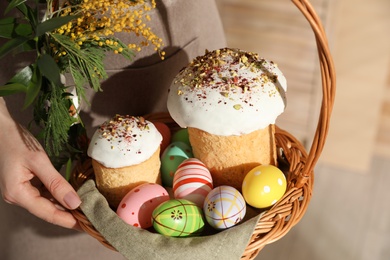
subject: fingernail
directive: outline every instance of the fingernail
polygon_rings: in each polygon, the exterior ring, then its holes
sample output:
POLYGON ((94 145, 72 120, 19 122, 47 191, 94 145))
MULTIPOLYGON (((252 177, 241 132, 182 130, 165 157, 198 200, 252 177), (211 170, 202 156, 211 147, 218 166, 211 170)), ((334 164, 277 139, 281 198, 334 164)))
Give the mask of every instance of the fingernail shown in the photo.
POLYGON ((71 191, 64 196, 64 201, 70 209, 75 209, 80 206, 81 202, 80 198, 73 192, 71 191))

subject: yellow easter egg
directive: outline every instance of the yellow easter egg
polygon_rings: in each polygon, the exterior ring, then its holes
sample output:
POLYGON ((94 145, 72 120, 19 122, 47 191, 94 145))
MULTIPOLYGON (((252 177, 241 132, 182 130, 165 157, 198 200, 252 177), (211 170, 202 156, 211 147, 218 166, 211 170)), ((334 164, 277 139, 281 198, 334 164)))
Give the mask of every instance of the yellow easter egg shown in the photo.
POLYGON ((286 179, 284 173, 278 168, 274 166, 270 165, 261 165, 254 168, 245 176, 242 186, 242 193, 245 200, 248 204, 256 208, 265 208, 269 207, 273 205, 284 195, 286 191, 287 185, 286 179))

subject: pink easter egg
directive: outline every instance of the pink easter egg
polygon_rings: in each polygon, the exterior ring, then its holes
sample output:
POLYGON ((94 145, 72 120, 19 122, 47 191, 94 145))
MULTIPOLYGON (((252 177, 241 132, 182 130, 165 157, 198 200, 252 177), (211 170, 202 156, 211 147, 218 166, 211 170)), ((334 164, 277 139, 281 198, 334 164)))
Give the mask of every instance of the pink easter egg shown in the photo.
POLYGON ((163 202, 168 201, 170 198, 168 193, 166 189, 159 184, 151 183, 144 183, 134 188, 128 193, 125 196, 120 203, 117 209, 117 215, 127 223, 134 226, 144 228, 148 228, 152 226, 151 218, 153 210, 163 202))
POLYGON ((200 207, 203 208, 203 203, 207 195, 213 188, 213 184, 211 175, 209 171, 206 167, 203 162, 195 158, 190 158, 183 161, 178 167, 174 175, 173 180, 173 191, 175 199, 185 199, 195 203, 200 207))

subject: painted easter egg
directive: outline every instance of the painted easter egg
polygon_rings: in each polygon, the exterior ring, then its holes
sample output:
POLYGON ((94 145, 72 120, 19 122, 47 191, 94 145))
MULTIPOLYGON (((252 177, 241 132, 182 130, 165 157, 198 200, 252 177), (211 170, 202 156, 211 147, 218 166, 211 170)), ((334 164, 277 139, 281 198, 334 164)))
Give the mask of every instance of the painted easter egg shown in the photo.
POLYGON ((173 183, 173 177, 179 165, 186 159, 193 157, 191 147, 186 144, 182 142, 173 142, 166 148, 161 157, 161 177, 163 186, 168 187, 172 187, 173 183))
POLYGON ((202 209, 192 202, 182 199, 173 199, 165 202, 161 204, 153 211, 152 218, 153 226, 156 231, 161 234, 166 236, 177 237, 184 237, 200 235, 203 230, 205 224, 204 222, 202 209))
POLYGON ((231 227, 237 224, 245 217, 246 211, 246 204, 244 199, 240 192, 236 189, 230 186, 223 185, 215 188, 207 195, 204 202, 203 209, 207 222, 214 228, 220 230, 226 229, 231 227))
POLYGON ((172 136, 172 142, 183 142, 190 146, 191 146, 189 139, 188 129, 186 127, 175 132, 172 136))
POLYGON ((198 159, 194 158, 190 158, 185 160, 178 166, 177 170, 174 175, 173 180, 173 191, 175 199, 186 199, 193 202, 202 208, 204 200, 208 193, 213 189, 213 185, 212 178, 210 172, 206 167, 205 164, 198 159))
POLYGON ((243 181, 242 188, 243 195, 247 203, 252 206, 258 208, 265 208, 269 207, 273 205, 285 194, 287 186, 286 179, 284 173, 278 168, 274 166, 270 165, 262 165, 256 167, 249 172, 248 172, 243 181))
POLYGON ((153 210, 159 205, 164 202, 169 200, 170 198, 166 189, 159 184, 151 183, 145 183, 136 187, 129 191, 121 201, 117 209, 117 213, 120 218, 130 225, 143 228, 148 228, 152 226, 151 218, 153 210))
POLYGON ((171 142, 171 132, 168 126, 165 124, 161 122, 153 122, 153 123, 162 136, 162 141, 160 147, 160 156, 166 148, 171 142))

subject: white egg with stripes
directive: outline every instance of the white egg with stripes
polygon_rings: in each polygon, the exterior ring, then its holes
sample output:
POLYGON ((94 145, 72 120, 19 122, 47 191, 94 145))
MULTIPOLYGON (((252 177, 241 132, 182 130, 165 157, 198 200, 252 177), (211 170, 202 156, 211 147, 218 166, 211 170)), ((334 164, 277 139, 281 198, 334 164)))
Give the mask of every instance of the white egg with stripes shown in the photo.
POLYGON ((208 194, 213 188, 213 183, 212 178, 210 172, 207 168, 204 163, 199 160, 195 158, 190 158, 183 161, 178 167, 174 175, 173 180, 173 191, 175 199, 186 199, 197 204, 201 208, 203 208, 203 204, 205 199, 208 194))
POLYGON ((203 211, 207 222, 214 228, 218 230, 226 229, 234 226, 241 222, 244 218, 246 214, 246 206, 245 199, 239 191, 233 187, 225 185, 223 185, 215 188, 209 193, 205 199, 203 207, 203 211))

